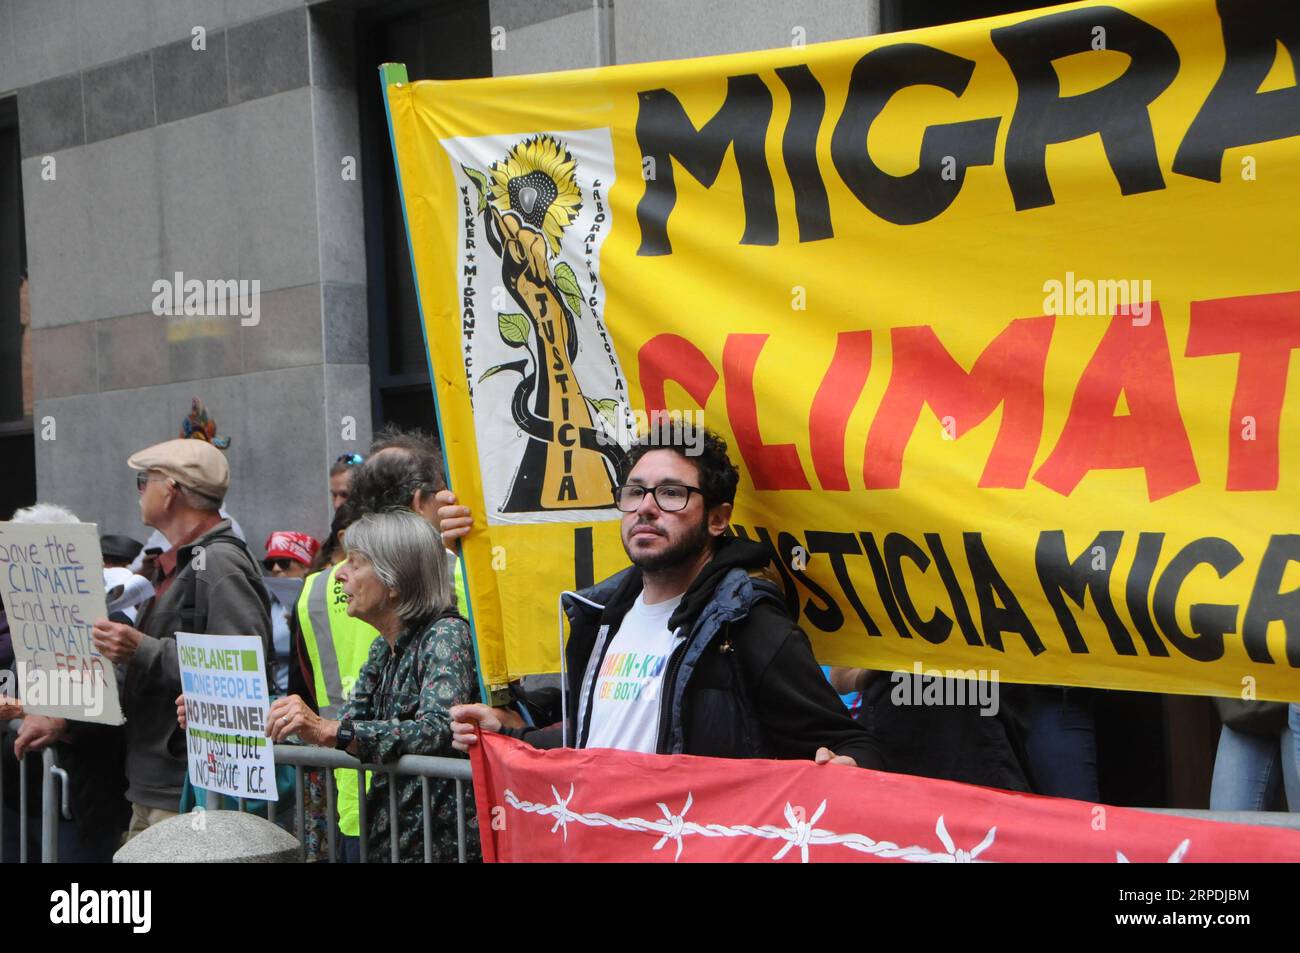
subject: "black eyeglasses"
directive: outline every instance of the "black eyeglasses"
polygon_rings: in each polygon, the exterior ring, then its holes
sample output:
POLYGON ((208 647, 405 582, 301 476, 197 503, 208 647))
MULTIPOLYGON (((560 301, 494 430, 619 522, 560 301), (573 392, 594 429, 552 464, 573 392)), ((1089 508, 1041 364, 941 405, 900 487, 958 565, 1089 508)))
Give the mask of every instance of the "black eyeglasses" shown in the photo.
POLYGON ((624 484, 615 488, 614 495, 616 506, 623 512, 634 512, 638 510, 646 493, 651 492, 658 507, 665 512, 674 512, 683 510, 688 504, 692 492, 703 495, 699 487, 667 483, 652 487, 635 484, 624 484))
POLYGON ((282 571, 287 571, 291 570, 297 561, 289 558, 269 558, 264 561, 264 566, 268 572, 278 568, 282 571))
POLYGON ((358 453, 353 452, 340 455, 335 462, 342 463, 352 466, 361 466, 364 462, 364 458, 358 453))

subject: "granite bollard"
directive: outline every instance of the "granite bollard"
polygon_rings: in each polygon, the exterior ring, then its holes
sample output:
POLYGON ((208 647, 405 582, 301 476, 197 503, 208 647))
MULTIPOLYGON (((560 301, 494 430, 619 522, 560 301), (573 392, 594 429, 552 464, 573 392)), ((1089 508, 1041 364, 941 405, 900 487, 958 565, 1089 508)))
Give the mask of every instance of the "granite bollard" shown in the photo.
POLYGON ((161 822, 140 833, 115 853, 113 863, 297 863, 300 858, 300 847, 296 838, 266 819, 250 814, 226 810, 211 810, 179 815, 161 822))

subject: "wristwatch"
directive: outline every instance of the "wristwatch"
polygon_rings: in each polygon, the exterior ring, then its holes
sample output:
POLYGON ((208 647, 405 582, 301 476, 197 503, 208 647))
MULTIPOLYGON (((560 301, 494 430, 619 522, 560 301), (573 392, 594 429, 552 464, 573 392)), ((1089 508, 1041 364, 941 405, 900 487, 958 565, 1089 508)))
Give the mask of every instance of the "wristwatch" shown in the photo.
POLYGON ((346 719, 340 722, 337 732, 335 746, 339 750, 344 750, 351 744, 355 737, 355 727, 351 720, 346 719))

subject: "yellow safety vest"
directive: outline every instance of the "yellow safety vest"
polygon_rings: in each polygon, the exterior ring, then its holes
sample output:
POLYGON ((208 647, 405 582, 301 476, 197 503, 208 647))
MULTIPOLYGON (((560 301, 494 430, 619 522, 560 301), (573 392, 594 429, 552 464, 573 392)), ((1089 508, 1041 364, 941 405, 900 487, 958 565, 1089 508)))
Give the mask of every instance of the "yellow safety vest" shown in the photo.
MULTIPOLYGON (((322 718, 337 719, 344 703, 350 696, 357 678, 379 633, 374 627, 346 613, 347 602, 341 584, 336 578, 338 564, 327 572, 323 571, 307 576, 297 606, 298 617, 306 649, 312 664, 317 704, 322 718)), ((346 836, 359 837, 358 789, 355 771, 335 770, 339 829, 346 836)), ((367 772, 366 785, 368 791, 371 778, 367 772)))

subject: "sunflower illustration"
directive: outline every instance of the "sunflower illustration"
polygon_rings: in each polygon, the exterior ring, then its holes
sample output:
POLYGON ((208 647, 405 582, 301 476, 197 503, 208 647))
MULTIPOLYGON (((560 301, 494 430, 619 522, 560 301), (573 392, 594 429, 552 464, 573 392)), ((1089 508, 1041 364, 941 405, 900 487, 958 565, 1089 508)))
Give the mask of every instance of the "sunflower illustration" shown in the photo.
POLYGON ((568 150, 550 135, 536 135, 516 144, 502 161, 494 162, 489 169, 491 200, 500 211, 512 210, 526 223, 544 234, 553 255, 559 253, 562 231, 575 220, 581 208, 581 194, 575 178, 576 161, 568 150))

